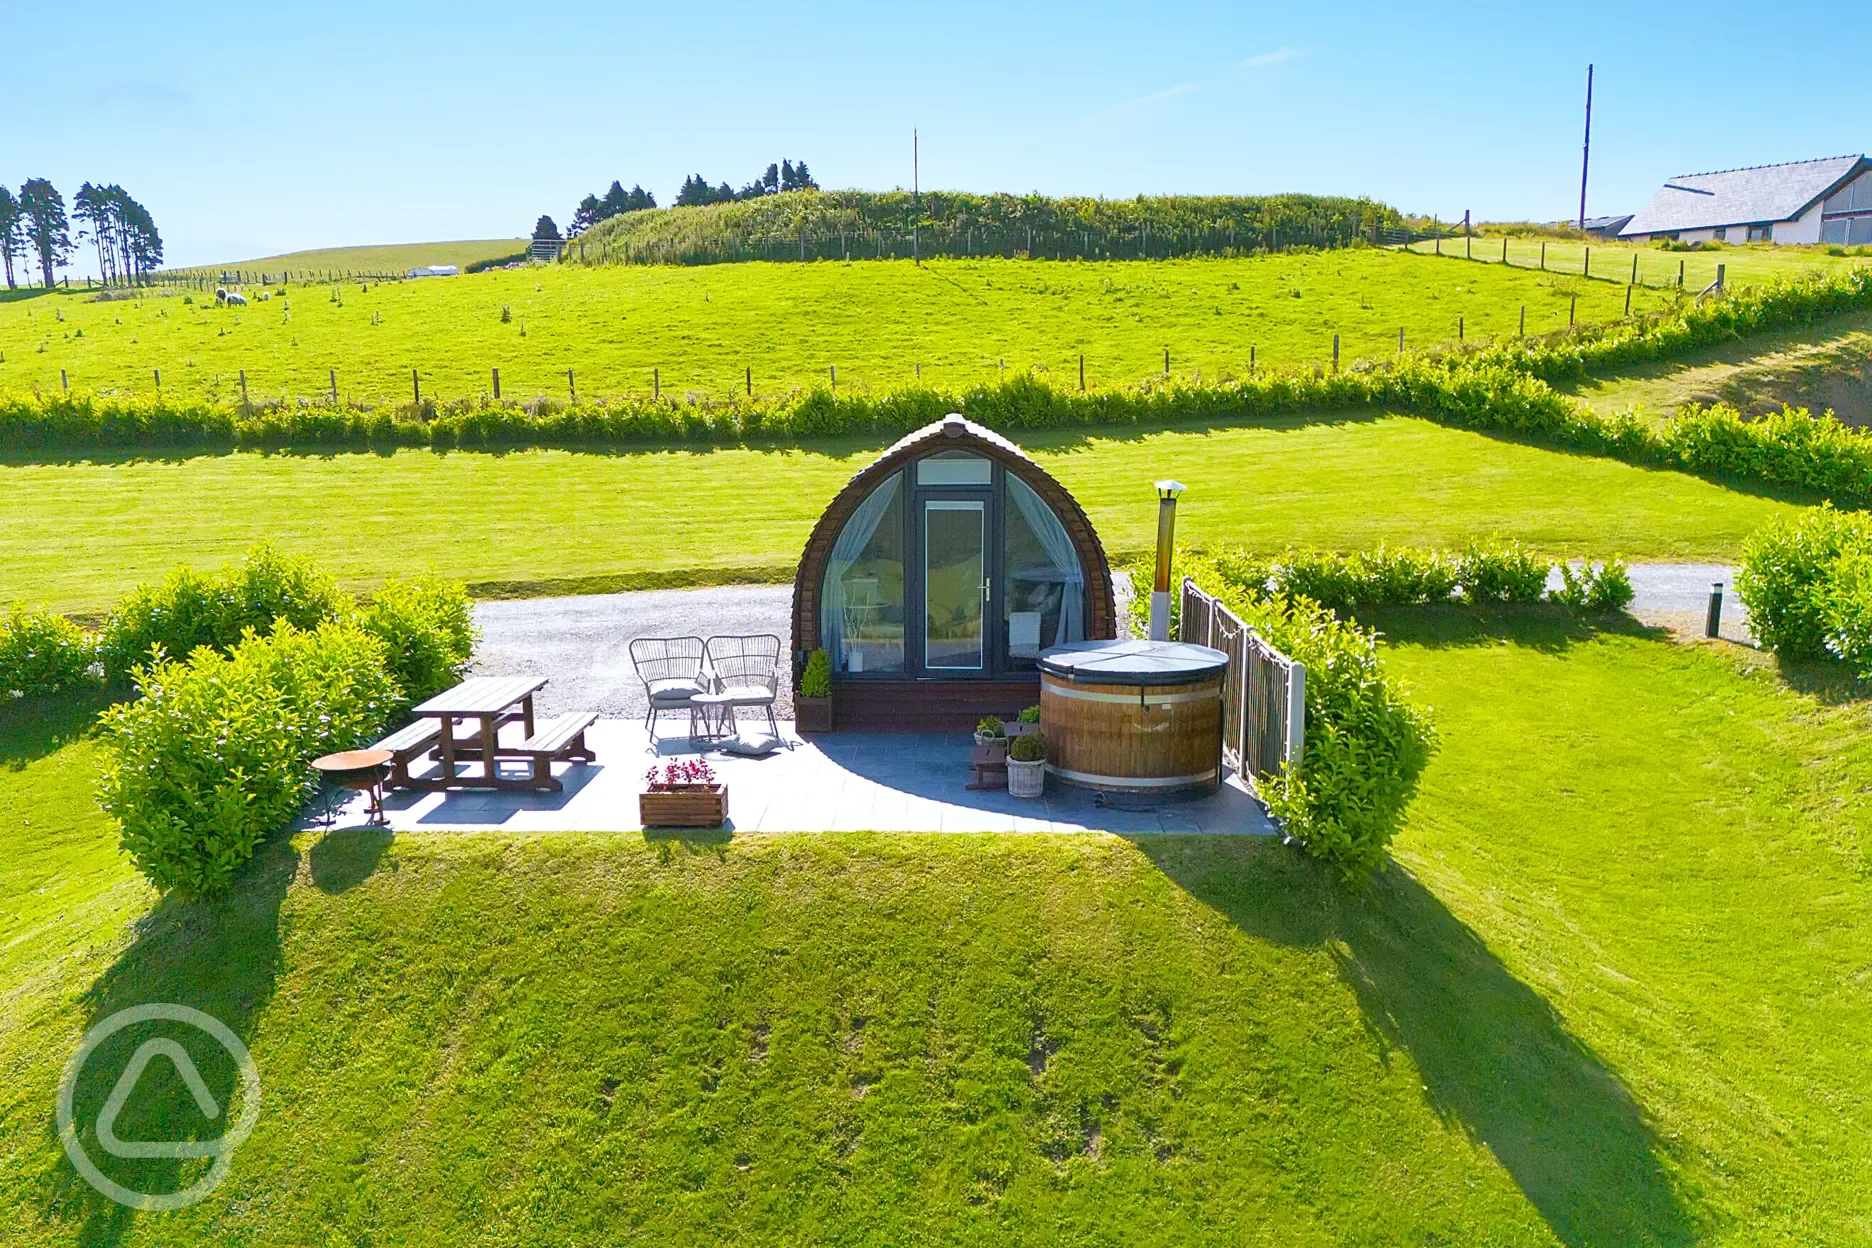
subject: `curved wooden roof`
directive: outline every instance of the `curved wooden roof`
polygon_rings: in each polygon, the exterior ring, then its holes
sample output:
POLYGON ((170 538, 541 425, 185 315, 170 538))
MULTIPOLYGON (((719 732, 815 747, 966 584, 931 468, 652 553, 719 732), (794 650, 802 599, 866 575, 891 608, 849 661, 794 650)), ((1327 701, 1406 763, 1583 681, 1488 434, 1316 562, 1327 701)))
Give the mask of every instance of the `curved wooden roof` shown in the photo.
POLYGON ((819 593, 830 552, 848 517, 879 483, 920 456, 943 451, 966 450, 997 461, 1028 485, 1054 512, 1073 543, 1088 581, 1087 639, 1108 639, 1116 637, 1116 612, 1108 560, 1088 517, 1070 493, 1014 443, 989 429, 954 413, 903 437, 853 477, 828 505, 810 535, 796 573, 793 601, 793 635, 796 654, 804 655, 819 647, 819 593))

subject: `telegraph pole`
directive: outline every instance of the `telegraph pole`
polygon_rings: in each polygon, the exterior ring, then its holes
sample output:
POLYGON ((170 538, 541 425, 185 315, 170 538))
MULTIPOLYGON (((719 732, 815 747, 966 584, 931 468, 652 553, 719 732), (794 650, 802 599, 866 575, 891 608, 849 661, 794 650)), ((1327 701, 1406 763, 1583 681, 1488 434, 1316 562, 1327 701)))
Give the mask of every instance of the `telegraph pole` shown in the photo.
POLYGON ((1583 233, 1586 216, 1587 179, 1589 164, 1593 74, 1593 66, 1589 64, 1588 71, 1585 113, 1585 132, 1582 161, 1582 173, 1578 225, 1579 230, 1583 233))
POLYGON ((913 263, 920 267, 920 142, 917 130, 913 127, 913 263))

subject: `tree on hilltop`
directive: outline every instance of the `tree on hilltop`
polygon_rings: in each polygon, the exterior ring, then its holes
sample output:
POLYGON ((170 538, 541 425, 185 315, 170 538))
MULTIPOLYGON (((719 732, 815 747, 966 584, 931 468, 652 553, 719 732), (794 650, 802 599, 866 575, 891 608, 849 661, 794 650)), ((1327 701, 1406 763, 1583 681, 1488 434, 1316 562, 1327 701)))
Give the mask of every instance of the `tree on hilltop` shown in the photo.
POLYGON ((806 163, 802 161, 795 165, 783 159, 780 166, 780 174, 779 189, 783 191, 820 189, 809 173, 806 163))
POLYGON ((9 290, 17 287, 14 266, 14 258, 22 249, 21 225, 22 217, 18 202, 9 188, 0 183, 0 257, 4 262, 5 281, 9 290))
POLYGON ((657 208, 654 195, 635 183, 627 197, 627 211, 637 211, 657 208))
POLYGON ((629 210, 629 195, 622 187, 620 181, 614 180, 601 201, 602 209, 601 221, 629 210))
POLYGON ((23 220, 26 242, 39 258, 46 287, 50 290, 54 281, 54 269, 69 262, 72 248, 69 232, 69 224, 63 199, 48 179, 36 178, 28 181, 22 186, 18 201, 23 220))
POLYGON ((558 226, 549 215, 542 215, 536 223, 532 237, 534 241, 561 241, 561 236, 558 226))
POLYGON ((587 194, 579 204, 571 218, 566 231, 569 237, 575 237, 581 234, 603 219, 603 205, 596 195, 587 194))

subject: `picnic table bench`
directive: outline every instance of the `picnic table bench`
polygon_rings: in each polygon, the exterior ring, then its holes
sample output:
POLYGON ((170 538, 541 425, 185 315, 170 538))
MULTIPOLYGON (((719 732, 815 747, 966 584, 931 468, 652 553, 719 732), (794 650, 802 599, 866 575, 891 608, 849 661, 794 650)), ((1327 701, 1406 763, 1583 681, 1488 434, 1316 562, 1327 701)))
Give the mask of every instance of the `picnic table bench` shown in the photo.
POLYGON ((377 742, 375 748, 391 752, 391 784, 396 787, 435 791, 457 788, 559 791, 563 784, 550 773, 552 761, 596 761, 583 735, 598 717, 593 713, 568 713, 540 725, 535 724, 534 695, 548 682, 546 677, 473 677, 413 707, 414 722, 377 742), (442 764, 436 775, 411 775, 410 762, 423 753, 442 764), (501 743, 500 728, 518 722, 525 737, 516 745, 501 743), (526 761, 529 765, 525 775, 503 775, 498 766, 502 759, 526 761), (475 727, 465 735, 458 735, 457 724, 472 720, 475 727), (479 774, 464 774, 460 768, 479 764, 479 774))

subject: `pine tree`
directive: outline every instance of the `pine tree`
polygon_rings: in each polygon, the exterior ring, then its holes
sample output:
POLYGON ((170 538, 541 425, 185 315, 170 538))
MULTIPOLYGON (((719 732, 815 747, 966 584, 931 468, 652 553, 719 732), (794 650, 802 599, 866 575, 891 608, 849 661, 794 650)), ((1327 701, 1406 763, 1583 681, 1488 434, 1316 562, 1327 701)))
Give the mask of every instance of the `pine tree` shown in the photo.
POLYGON ((602 199, 602 214, 599 219, 607 219, 627 211, 629 207, 628 195, 619 182, 615 179, 602 199))
POLYGON ((628 196, 628 202, 627 211, 638 211, 648 209, 653 209, 657 206, 654 196, 635 183, 628 196))
POLYGON ((18 202, 11 191, 4 184, 0 184, 0 260, 3 260, 6 283, 9 290, 17 288, 14 266, 14 259, 21 249, 21 238, 20 229, 22 217, 18 202))
POLYGON ((19 204, 23 216, 27 243, 39 258, 45 285, 49 290, 54 282, 54 269, 68 263, 72 249, 64 200, 47 179, 39 178, 27 181, 21 188, 19 204))
POLYGON ((567 235, 574 238, 602 219, 602 202, 594 195, 589 194, 581 200, 567 227, 567 235))
POLYGON ((535 241, 560 241, 561 235, 558 227, 550 215, 542 215, 537 222, 532 236, 535 241))

